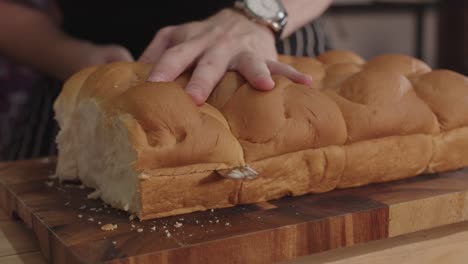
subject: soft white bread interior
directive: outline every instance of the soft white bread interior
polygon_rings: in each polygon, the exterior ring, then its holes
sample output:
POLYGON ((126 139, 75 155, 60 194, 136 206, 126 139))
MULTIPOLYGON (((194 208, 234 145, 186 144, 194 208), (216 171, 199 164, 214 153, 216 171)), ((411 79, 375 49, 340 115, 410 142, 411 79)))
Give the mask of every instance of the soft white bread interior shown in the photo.
POLYGON ((185 74, 172 83, 155 83, 145 82, 152 66, 139 63, 114 63, 85 69, 68 80, 55 104, 56 118, 61 128, 57 140, 59 150, 57 176, 65 180, 80 180, 86 185, 96 189, 102 199, 113 206, 136 214, 142 219, 161 217, 209 209, 270 200, 289 195, 302 195, 411 177, 424 173, 431 173, 457 169, 468 165, 468 81, 465 76, 446 70, 433 71, 422 61, 404 55, 384 55, 365 61, 356 54, 346 51, 330 51, 314 59, 284 56, 279 59, 314 78, 312 88, 296 84, 280 76, 274 76, 275 88, 269 92, 256 91, 239 75, 233 72, 226 73, 204 106, 197 107, 183 90, 189 76, 185 74), (216 171, 233 170, 246 166, 253 168, 258 174, 256 178, 237 180, 221 177, 216 171))

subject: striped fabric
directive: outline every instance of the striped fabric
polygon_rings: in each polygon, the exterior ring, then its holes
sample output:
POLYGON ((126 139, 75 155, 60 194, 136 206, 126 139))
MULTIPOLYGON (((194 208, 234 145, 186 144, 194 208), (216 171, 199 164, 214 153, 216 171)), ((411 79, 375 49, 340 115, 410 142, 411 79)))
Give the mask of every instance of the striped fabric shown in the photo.
MULTIPOLYGON (((33 90, 32 100, 27 110, 27 121, 23 129, 14 132, 14 136, 10 142, 0 142, 7 146, 4 157, 0 156, 0 160, 15 160, 28 159, 53 155, 56 154, 55 138, 58 131, 58 127, 53 117, 53 103, 60 91, 61 84, 53 81, 40 81, 33 90)), ((302 56, 309 56, 314 57, 323 52, 329 49, 329 44, 324 32, 321 20, 317 20, 312 23, 308 24, 294 33, 288 38, 277 45, 278 53, 287 55, 302 56)), ((8 129, 15 130, 10 127, 5 127, 6 124, 0 122, 0 129, 8 129)))
POLYGON ((314 57, 330 49, 330 44, 328 39, 325 34, 324 29, 323 23, 321 19, 317 19, 312 23, 306 25, 298 30, 286 39, 279 43, 277 49, 278 53, 287 55, 300 56, 305 56, 314 57))
POLYGON ((7 148, 4 155, 3 160, 19 160, 47 156, 56 154, 55 138, 58 132, 58 126, 53 116, 53 103, 60 91, 61 84, 50 80, 39 80, 36 84, 32 92, 27 110, 25 122, 20 130, 9 128, 14 131, 10 142, 6 144, 7 148))

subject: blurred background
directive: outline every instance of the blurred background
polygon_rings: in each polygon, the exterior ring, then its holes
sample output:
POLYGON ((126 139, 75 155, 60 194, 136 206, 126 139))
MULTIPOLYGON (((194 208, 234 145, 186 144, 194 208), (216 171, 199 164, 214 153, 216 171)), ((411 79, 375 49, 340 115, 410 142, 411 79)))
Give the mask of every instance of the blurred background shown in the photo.
POLYGON ((459 0, 336 0, 324 16, 324 26, 334 48, 352 50, 366 58, 385 53, 400 53, 420 58, 434 68, 444 68, 454 70, 464 74, 468 74, 467 52, 468 32, 467 26, 468 22, 468 1, 459 0))

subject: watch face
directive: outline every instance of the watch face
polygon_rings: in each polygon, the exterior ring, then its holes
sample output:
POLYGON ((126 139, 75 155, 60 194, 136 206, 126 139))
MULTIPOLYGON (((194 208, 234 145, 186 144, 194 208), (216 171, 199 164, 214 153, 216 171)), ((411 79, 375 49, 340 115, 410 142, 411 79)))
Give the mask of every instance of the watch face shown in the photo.
POLYGON ((277 0, 246 0, 245 2, 248 8, 254 13, 258 16, 273 19, 271 18, 276 18, 278 14, 281 10, 281 7, 277 0))

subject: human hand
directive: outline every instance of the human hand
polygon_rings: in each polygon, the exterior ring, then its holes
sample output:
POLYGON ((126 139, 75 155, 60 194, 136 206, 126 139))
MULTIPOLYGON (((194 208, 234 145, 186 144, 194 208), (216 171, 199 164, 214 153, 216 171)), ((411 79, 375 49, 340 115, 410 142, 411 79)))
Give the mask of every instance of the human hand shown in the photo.
POLYGON ((138 60, 155 65, 148 80, 155 82, 166 82, 174 80, 190 67, 195 66, 192 76, 186 87, 186 91, 193 99, 196 104, 200 105, 204 103, 227 70, 237 70, 255 88, 259 90, 271 90, 275 85, 271 75, 282 75, 300 84, 310 85, 312 81, 311 77, 303 74, 288 65, 278 62, 274 38, 272 32, 266 27, 255 23, 233 10, 225 9, 215 15, 203 21, 189 23, 178 26, 165 27, 159 31, 138 60))
POLYGON ((89 66, 104 64, 116 61, 134 61, 133 57, 127 49, 121 46, 112 44, 108 45, 100 45, 84 41, 72 39, 67 42, 69 43, 62 45, 66 48, 62 49, 67 59, 65 62, 60 73, 61 79, 66 79, 80 70, 89 66))

